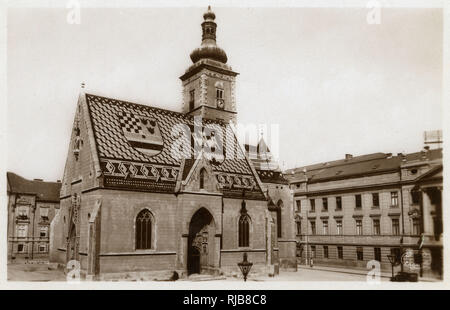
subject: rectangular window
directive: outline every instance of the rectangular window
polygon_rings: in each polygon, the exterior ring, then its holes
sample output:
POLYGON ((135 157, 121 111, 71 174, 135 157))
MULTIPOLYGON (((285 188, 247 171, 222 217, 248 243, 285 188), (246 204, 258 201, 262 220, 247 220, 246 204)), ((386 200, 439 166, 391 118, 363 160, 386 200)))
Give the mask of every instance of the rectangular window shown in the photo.
POLYGON ((373 207, 379 207, 379 193, 373 193, 372 196, 373 207))
POLYGON ((420 235, 421 233, 420 221, 419 218, 414 218, 413 221, 413 235, 420 235))
POLYGON ((190 100, 189 102, 190 110, 193 110, 195 106, 195 90, 191 90, 190 93, 190 100))
POLYGON ((311 258, 316 258, 316 247, 317 246, 313 245, 311 247, 311 258))
POLYGON ((314 235, 316 234, 316 225, 315 221, 310 221, 311 229, 311 234, 314 235))
POLYGON ((400 235, 400 231, 399 220, 400 219, 394 218, 392 220, 392 234, 395 235, 400 235))
POLYGON ((328 211, 328 198, 324 198, 322 199, 323 205, 323 209, 324 211, 328 211))
POLYGON ((380 262, 381 262, 381 248, 376 247, 375 249, 374 247, 374 259, 380 262))
POLYGON ((380 235, 381 231, 380 233, 380 220, 378 219, 373 219, 373 234, 376 235, 380 235))
POLYGON ((301 212, 301 200, 297 200, 296 203, 297 212, 301 212))
POLYGON ((39 248, 39 252, 47 252, 47 249, 45 245, 40 245, 39 248))
POLYGON ((358 235, 362 235, 363 233, 362 220, 356 220, 356 234, 358 235))
POLYGON ((338 259, 343 259, 343 248, 342 246, 339 246, 337 247, 338 259))
POLYGON ((328 259, 329 257, 328 246, 323 246, 324 256, 324 258, 328 259))
POLYGON ((311 211, 311 212, 315 212, 315 199, 310 199, 311 211))
POLYGON ((18 252, 24 252, 25 250, 25 248, 23 244, 18 244, 18 252))
POLYGON ((28 225, 17 225, 16 228, 17 231, 16 232, 17 237, 27 237, 28 231, 28 225))
POLYGON ((361 247, 357 247, 356 253, 357 255, 357 260, 363 261, 362 260, 364 259, 363 254, 363 248, 361 247))
POLYGON ((412 204, 415 204, 416 205, 420 203, 420 192, 418 191, 411 191, 411 198, 412 204))
POLYGON ((342 208, 342 199, 339 195, 337 198, 336 196, 336 210, 341 210, 342 208))
POLYGON ((221 89, 217 88, 216 91, 216 98, 219 99, 223 99, 223 89, 221 89))
POLYGON ((20 218, 24 219, 28 218, 28 214, 29 208, 28 206, 19 206, 17 209, 17 216, 20 218))
POLYGON ((398 193, 396 190, 395 192, 391 192, 391 207, 397 207, 398 205, 398 193))
POLYGON ((42 238, 46 238, 48 235, 48 228, 46 225, 45 227, 41 227, 40 230, 40 237, 42 238))
POLYGON ((328 222, 329 221, 325 220, 323 222, 323 233, 324 235, 328 235, 329 233, 328 226, 328 222))
POLYGON ((355 208, 361 208, 362 206, 362 202, 361 195, 359 194, 357 195, 355 195, 355 208))
POLYGON ((301 235, 301 222, 299 219, 297 222, 296 220, 297 235, 301 235))
POLYGON ((342 220, 336 220, 336 222, 337 232, 336 230, 337 235, 342 235, 343 233, 343 231, 342 220))

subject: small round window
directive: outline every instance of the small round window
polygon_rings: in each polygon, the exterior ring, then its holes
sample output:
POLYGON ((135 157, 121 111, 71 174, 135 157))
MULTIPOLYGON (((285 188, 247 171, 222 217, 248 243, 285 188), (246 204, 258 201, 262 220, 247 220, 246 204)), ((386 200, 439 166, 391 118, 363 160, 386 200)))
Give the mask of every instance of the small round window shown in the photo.
POLYGON ((417 174, 418 170, 416 169, 412 169, 411 168, 410 173, 413 175, 417 174))

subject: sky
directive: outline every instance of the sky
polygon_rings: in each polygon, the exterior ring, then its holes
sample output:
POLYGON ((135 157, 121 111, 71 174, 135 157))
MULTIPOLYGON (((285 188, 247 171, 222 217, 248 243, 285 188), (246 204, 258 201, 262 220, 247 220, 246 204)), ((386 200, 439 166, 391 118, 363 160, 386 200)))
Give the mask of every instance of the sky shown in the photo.
MULTIPOLYGON (((276 125, 279 129, 276 141, 270 134, 266 138, 284 169, 343 158, 347 152, 355 156, 377 152, 395 153, 419 151, 423 146, 423 131, 442 128, 443 18, 441 9, 381 8, 379 24, 368 24, 367 17, 370 10, 366 8, 236 8, 213 6, 218 26, 216 43, 227 52, 229 65, 238 73, 236 95, 239 123, 276 125)), ((80 9, 80 24, 68 24, 67 19, 70 9, 39 9, 9 8, 7 18, 7 169, 30 179, 37 178, 53 181, 62 178, 80 86, 84 81, 87 92, 181 112, 181 83, 179 78, 192 63, 188 54, 201 44, 201 22, 205 7, 172 8, 80 9)))

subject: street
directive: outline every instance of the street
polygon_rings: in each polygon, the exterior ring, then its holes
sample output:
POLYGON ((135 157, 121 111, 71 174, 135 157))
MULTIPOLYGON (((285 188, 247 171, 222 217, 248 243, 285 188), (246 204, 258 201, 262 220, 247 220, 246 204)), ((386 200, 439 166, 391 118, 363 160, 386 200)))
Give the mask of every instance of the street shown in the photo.
MULTIPOLYGON (((333 270, 325 270, 317 268, 301 267, 297 272, 281 271, 280 274, 274 277, 264 276, 249 276, 248 281, 327 281, 366 281, 366 275, 362 272, 359 274, 352 270, 345 271, 345 272, 333 270)), ((49 265, 45 264, 8 264, 8 281, 65 281, 66 277, 61 269, 49 268, 49 265)), ((206 275, 202 275, 191 279, 194 281, 242 281, 241 277, 227 277, 225 280, 224 277, 211 277, 206 275)), ((383 276, 380 281, 388 281, 389 279, 383 276)), ((180 279, 183 281, 190 281, 186 279, 180 279)))

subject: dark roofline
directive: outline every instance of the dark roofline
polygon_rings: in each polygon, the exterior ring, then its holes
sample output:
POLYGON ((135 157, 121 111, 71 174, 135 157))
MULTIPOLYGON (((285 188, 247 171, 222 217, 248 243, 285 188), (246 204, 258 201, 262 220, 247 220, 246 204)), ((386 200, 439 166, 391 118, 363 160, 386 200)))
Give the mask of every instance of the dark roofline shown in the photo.
POLYGON ((355 163, 359 163, 371 161, 375 160, 386 159, 392 154, 389 153, 372 153, 368 154, 356 156, 349 159, 342 159, 330 161, 323 162, 300 167, 296 168, 287 169, 286 172, 294 171, 294 173, 302 173, 302 170, 306 168, 307 172, 315 171, 333 167, 337 167, 355 164, 355 163), (370 156, 374 156, 377 155, 380 157, 368 157, 370 156), (362 159, 362 157, 367 157, 366 159, 362 159), (311 167, 315 167, 312 170, 311 167))
POLYGON ((62 183, 60 182, 54 182, 35 180, 30 180, 23 177, 15 173, 7 171, 7 179, 8 187, 7 194, 19 194, 32 195, 36 197, 36 201, 43 202, 59 202, 59 194, 62 183), (47 190, 44 192, 40 192, 36 190, 36 186, 58 187, 56 194, 51 190, 47 190))
MULTIPOLYGON (((417 152, 394 156, 390 157, 390 153, 386 154, 385 153, 386 157, 373 158, 365 160, 355 161, 352 160, 361 156, 352 158, 341 164, 333 165, 326 165, 310 170, 306 169, 306 175, 308 178, 307 183, 313 183, 345 179, 362 176, 366 175, 369 176, 391 172, 401 171, 402 167, 401 168, 402 160, 402 156, 405 156, 407 158, 421 155, 423 153, 421 151, 417 152), (398 165, 392 168, 379 169, 375 171, 369 170, 365 170, 352 173, 326 177, 314 179, 315 175, 310 173, 315 171, 320 170, 345 166, 349 167, 356 164, 373 161, 379 161, 381 160, 385 161, 389 160, 393 160, 398 161, 398 165)), ((285 173, 286 178, 290 179, 290 184, 305 182, 306 180, 302 171, 297 173, 302 175, 301 176, 296 173, 291 177, 288 171, 292 171, 292 168, 285 173)), ((437 153, 442 151, 442 148, 426 151, 432 153, 437 153)), ((362 155, 363 156, 368 156, 378 154, 384 154, 382 153, 372 153, 374 154, 362 155)), ((307 168, 309 166, 304 166, 306 167, 294 168, 294 170, 307 168)), ((323 163, 319 163, 311 166, 323 165, 323 163)), ((339 160, 339 162, 346 161, 345 160, 339 160)))
MULTIPOLYGON (((400 171, 400 167, 394 167, 396 168, 386 169, 382 169, 375 171, 366 171, 350 174, 344 175, 346 174, 335 176, 330 176, 332 177, 314 179, 314 175, 308 179, 308 184, 329 181, 347 179, 352 177, 369 176, 384 174, 390 172, 398 172, 400 171)), ((290 183, 296 183, 299 181, 293 181, 290 183)))
POLYGON ((102 96, 91 93, 85 93, 86 96, 91 96, 110 100, 119 101, 123 103, 138 106, 149 109, 165 112, 172 113, 185 117, 193 117, 189 115, 184 113, 166 109, 147 105, 133 102, 116 98, 102 96))
MULTIPOLYGON (((190 120, 194 120, 194 115, 187 113, 179 112, 162 108, 147 105, 133 102, 116 98, 102 96, 91 93, 85 93, 85 96, 91 96, 101 98, 108 100, 118 101, 118 102, 122 103, 136 106, 141 107, 147 109, 153 110, 157 112, 167 113, 171 113, 177 116, 183 117, 188 119, 190 120)), ((202 117, 202 120, 207 123, 217 124, 225 126, 229 123, 219 120, 215 120, 207 118, 202 117)), ((91 115, 91 111, 89 109, 89 115, 91 115)), ((232 112, 230 111, 226 111, 230 113, 232 112)), ((88 107, 90 109, 89 104, 88 107)), ((210 108, 212 107, 206 106, 210 108)))

